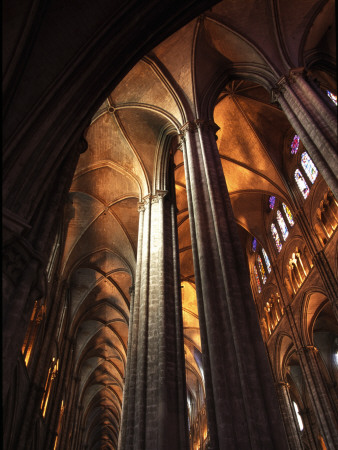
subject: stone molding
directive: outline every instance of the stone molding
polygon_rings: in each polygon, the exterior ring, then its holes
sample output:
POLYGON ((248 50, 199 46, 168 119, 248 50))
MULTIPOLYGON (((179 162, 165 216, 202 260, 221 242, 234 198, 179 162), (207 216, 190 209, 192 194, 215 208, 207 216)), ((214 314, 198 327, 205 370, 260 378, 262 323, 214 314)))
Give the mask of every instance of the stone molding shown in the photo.
POLYGON ((288 74, 282 76, 272 88, 271 91, 272 98, 271 101, 273 103, 278 102, 278 98, 284 93, 286 89, 286 85, 290 85, 294 84, 299 77, 304 77, 306 74, 304 67, 298 67, 300 68, 296 68, 290 69, 288 74))
POLYGON ((180 128, 180 132, 179 136, 181 139, 184 138, 187 132, 194 132, 198 130, 198 129, 205 130, 212 130, 216 135, 216 133, 220 128, 214 121, 209 119, 207 120, 200 119, 196 119, 196 120, 187 122, 180 128))
POLYGON ((143 198, 141 202, 138 202, 138 212, 144 212, 148 205, 152 204, 157 203, 162 199, 163 199, 168 192, 169 191, 163 190, 156 190, 156 194, 155 195, 151 194, 149 194, 144 197, 143 198))

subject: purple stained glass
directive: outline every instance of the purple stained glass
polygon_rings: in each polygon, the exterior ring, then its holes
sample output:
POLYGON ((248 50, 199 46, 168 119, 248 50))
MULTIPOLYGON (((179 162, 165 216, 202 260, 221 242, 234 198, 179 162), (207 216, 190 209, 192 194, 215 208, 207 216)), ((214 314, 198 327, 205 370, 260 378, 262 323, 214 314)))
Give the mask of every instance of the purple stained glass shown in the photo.
POLYGON ((301 156, 301 164, 312 184, 313 184, 318 174, 318 171, 313 162, 309 156, 307 152, 303 152, 301 156))
POLYGON ((300 139, 298 135, 295 135, 291 144, 291 154, 296 154, 298 150, 299 146, 300 139))
POLYGON ((258 275, 257 269, 255 265, 254 268, 253 267, 255 277, 258 290, 259 293, 261 293, 261 286, 260 281, 258 275))
POLYGON ((269 199, 269 207, 272 211, 274 208, 276 199, 275 196, 270 196, 269 199))
POLYGON ((294 177, 299 189, 301 192, 305 200, 308 197, 309 193, 309 188, 303 176, 299 170, 300 169, 296 169, 295 174, 294 172, 294 177))
POLYGON ((280 240, 278 232, 273 222, 271 225, 271 232, 275 242, 278 252, 280 252, 282 248, 282 244, 280 240))
POLYGON ((285 242, 287 238, 289 233, 288 229, 283 217, 282 216, 281 212, 278 209, 277 214, 277 216, 276 216, 278 224, 282 234, 283 239, 285 242))
POLYGON ((260 255, 257 256, 257 260, 258 266, 260 271, 263 284, 265 284, 267 280, 266 273, 265 275, 265 270, 260 255))
POLYGON ((252 251, 255 252, 257 247, 257 242, 256 238, 253 238, 252 243, 252 251))

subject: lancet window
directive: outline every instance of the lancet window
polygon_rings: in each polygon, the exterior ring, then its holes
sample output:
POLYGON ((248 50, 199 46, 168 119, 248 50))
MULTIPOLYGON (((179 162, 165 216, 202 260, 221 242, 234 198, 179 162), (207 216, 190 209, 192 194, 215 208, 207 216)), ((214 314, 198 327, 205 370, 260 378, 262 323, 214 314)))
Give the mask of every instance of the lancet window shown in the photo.
POLYGON ((305 199, 308 197, 310 191, 308 186, 304 178, 299 169, 296 169, 295 174, 294 172, 294 177, 300 191, 305 199))
POLYGON ((272 223, 271 226, 271 232, 276 245, 277 250, 280 252, 282 248, 282 244, 276 227, 274 223, 272 223))
POLYGON ((57 428, 54 445, 53 450, 56 450, 57 448, 58 438, 61 430, 62 420, 64 413, 65 405, 64 407, 64 402, 62 399, 59 416, 57 428))
POLYGON ((275 196, 270 196, 269 199, 269 207, 272 211, 274 209, 276 198, 275 196))
POLYGON ((33 311, 29 322, 24 341, 22 348, 22 354, 27 367, 32 354, 32 351, 36 342, 41 323, 45 315, 45 311, 46 309, 44 305, 41 300, 36 300, 34 304, 33 311))
POLYGON ((298 135, 295 135, 292 141, 291 146, 291 154, 296 154, 298 150, 299 146, 300 139, 298 135))
POLYGON ((262 252, 263 256, 268 272, 269 273, 271 273, 271 264, 267 254, 264 248, 262 248, 262 252))
POLYGON ((42 399, 40 408, 42 412, 43 417, 45 417, 49 399, 53 383, 57 375, 58 371, 58 359, 57 361, 55 357, 53 357, 49 369, 46 381, 45 383, 44 392, 42 399))
POLYGON ((309 156, 307 152, 303 152, 301 156, 301 164, 305 172, 312 184, 314 183, 318 174, 318 171, 313 162, 309 156))
MULTIPOLYGON (((276 204, 275 208, 276 212, 272 212, 272 216, 271 233, 278 251, 279 253, 282 248, 281 236, 285 242, 289 235, 289 231, 288 224, 292 227, 295 223, 291 211, 288 206, 284 203, 276 200, 276 204), (274 219, 278 222, 278 228, 275 223, 274 219)), ((266 259, 263 251, 263 258, 266 259)))
POLYGON ((297 404, 294 400, 293 403, 292 401, 293 405, 296 415, 299 429, 301 432, 304 428, 303 422, 301 416, 298 405, 297 404))
POLYGON ((293 216, 290 210, 286 204, 284 203, 282 203, 283 208, 285 215, 286 216, 288 221, 291 226, 294 226, 294 221, 293 216))
POLYGON ((255 252, 257 247, 257 242, 256 238, 253 238, 252 243, 252 251, 255 252))
POLYGON ((256 265, 254 265, 253 269, 256 282, 257 285, 258 293, 261 293, 261 285, 257 270, 256 265))
POLYGON ((258 255, 257 258, 257 262, 260 272, 263 284, 265 284, 267 280, 266 273, 265 275, 265 270, 260 255, 258 255))
POLYGON ((289 234, 289 232, 283 217, 282 216, 281 212, 278 209, 276 217, 278 224, 282 234, 283 239, 285 242, 289 234))

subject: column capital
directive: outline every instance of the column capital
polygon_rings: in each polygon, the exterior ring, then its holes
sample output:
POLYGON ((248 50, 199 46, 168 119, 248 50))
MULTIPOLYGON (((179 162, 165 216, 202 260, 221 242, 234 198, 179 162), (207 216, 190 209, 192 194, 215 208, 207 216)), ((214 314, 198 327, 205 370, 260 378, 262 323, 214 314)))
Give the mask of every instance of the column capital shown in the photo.
POLYGON ((288 382, 281 380, 282 381, 277 381, 275 382, 275 386, 278 388, 284 387, 288 389, 290 388, 290 384, 288 382))
POLYGON ((139 212, 144 212, 145 210, 145 205, 144 201, 140 201, 142 202, 138 202, 137 206, 138 208, 138 212, 141 213, 139 212))
POLYGON ((145 211, 146 208, 149 204, 158 203, 160 199, 163 199, 168 192, 167 190, 156 190, 156 194, 149 194, 144 197, 143 198, 141 202, 138 202, 138 212, 145 211))
POLYGON ((180 129, 180 136, 185 136, 186 132, 194 132, 198 130, 199 129, 205 129, 212 130, 216 135, 216 132, 221 128, 211 119, 196 119, 193 121, 189 121, 184 124, 180 129))
POLYGON ((304 67, 300 67, 296 68, 293 68, 289 70, 289 73, 287 77, 289 83, 291 84, 295 82, 297 78, 302 77, 303 77, 306 75, 306 71, 304 67))
POLYGON ((278 102, 279 97, 283 94, 285 90, 285 86, 287 83, 287 78, 286 76, 282 76, 272 88, 271 91, 271 103, 275 103, 278 102))
POLYGON ((318 353, 318 348, 312 345, 304 345, 296 350, 296 353, 300 355, 314 352, 312 353, 318 353))
POLYGON ((290 69, 288 74, 287 75, 283 75, 271 89, 271 93, 272 97, 271 102, 274 103, 278 102, 278 98, 285 92, 286 86, 287 85, 291 85, 298 79, 296 78, 303 77, 306 73, 304 67, 298 67, 300 68, 296 68, 290 69))

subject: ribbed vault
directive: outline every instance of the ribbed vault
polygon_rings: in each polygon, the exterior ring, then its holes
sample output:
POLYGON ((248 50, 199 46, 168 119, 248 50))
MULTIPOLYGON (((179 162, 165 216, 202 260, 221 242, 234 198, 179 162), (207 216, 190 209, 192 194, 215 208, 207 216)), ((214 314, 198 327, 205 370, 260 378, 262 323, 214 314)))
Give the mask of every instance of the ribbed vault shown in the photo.
MULTIPOLYGON (((138 202, 166 185, 166 155, 169 137, 180 132, 180 128, 189 120, 208 119, 212 103, 214 120, 219 127, 217 144, 236 220, 239 226, 244 248, 249 236, 256 236, 264 247, 264 218, 267 196, 274 195, 287 203, 292 204, 285 178, 283 152, 293 131, 283 112, 272 103, 268 88, 291 68, 305 63, 304 47, 308 55, 325 47, 329 59, 332 49, 331 31, 326 37, 316 31, 315 13, 321 10, 320 22, 330 24, 332 2, 314 2, 252 1, 241 4, 236 1, 224 1, 171 36, 135 65, 102 105, 94 116, 86 136, 89 148, 80 158, 70 191, 66 214, 66 238, 62 264, 62 275, 70 287, 70 338, 74 340, 73 369, 78 381, 78 405, 81 409, 80 419, 84 442, 91 449, 116 448, 120 424, 126 362, 130 300, 129 289, 135 281, 138 228, 138 202)), ((171 145, 175 167, 175 178, 181 281, 188 404, 194 405, 189 412, 189 419, 193 421, 204 401, 204 382, 189 221, 183 153, 171 145)))

